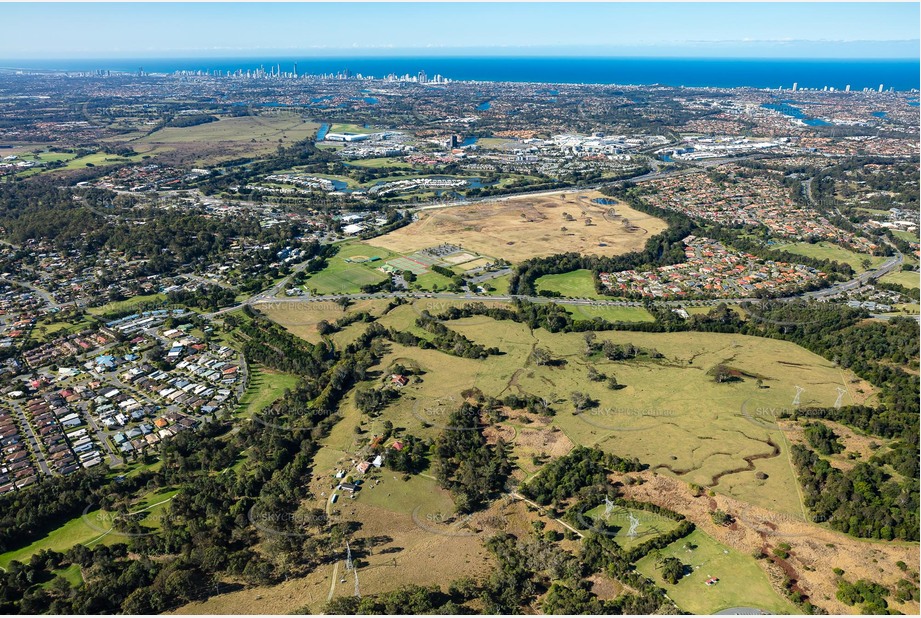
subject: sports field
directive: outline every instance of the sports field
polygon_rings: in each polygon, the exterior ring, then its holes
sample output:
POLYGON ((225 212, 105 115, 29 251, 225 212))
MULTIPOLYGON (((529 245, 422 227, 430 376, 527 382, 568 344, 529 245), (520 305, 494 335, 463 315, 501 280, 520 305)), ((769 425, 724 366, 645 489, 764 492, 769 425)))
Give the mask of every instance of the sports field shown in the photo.
POLYGON ((597 190, 578 193, 558 193, 546 195, 506 198, 465 206, 420 211, 418 221, 368 242, 402 255, 440 243, 457 244, 483 255, 499 257, 515 262, 529 258, 573 251, 585 254, 616 255, 643 248, 648 238, 664 230, 666 225, 663 221, 621 205, 605 206, 592 201, 603 196, 597 190), (623 225, 625 219, 636 228, 623 225))
POLYGON ((359 293, 361 286, 378 283, 384 280, 389 276, 377 269, 382 265, 383 261, 395 256, 391 251, 359 242, 345 242, 340 245, 339 253, 328 260, 328 266, 320 272, 312 275, 306 280, 305 287, 309 290, 315 290, 318 295, 337 293, 348 294, 359 293), (364 258, 377 257, 382 261, 356 263, 346 260, 357 256, 364 258))

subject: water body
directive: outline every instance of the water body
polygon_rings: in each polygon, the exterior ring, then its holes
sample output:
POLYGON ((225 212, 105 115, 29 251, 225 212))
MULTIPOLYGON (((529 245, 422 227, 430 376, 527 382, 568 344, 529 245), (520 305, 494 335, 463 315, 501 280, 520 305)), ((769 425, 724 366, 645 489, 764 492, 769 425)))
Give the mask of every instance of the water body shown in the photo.
POLYGON ((915 100, 908 100, 907 102, 909 106, 919 107, 919 100, 917 99, 913 99, 915 100))
POLYGON ((366 103, 372 105, 374 105, 378 103, 378 99, 373 97, 364 97, 362 100, 366 103))
POLYGON ((877 118, 884 118, 887 116, 887 112, 883 111, 873 111, 875 112, 871 112, 871 115, 877 118))
POLYGON ((478 140, 478 138, 473 136, 468 136, 462 141, 461 146, 470 146, 475 144, 478 140))
POLYGON ((252 70, 281 63, 283 71, 292 70, 296 61, 300 75, 334 73, 345 70, 380 77, 390 74, 415 74, 422 70, 431 75, 440 74, 454 80, 496 81, 546 83, 581 83, 725 87, 790 88, 795 81, 803 88, 821 88, 827 85, 842 88, 849 83, 853 89, 892 87, 899 91, 921 88, 921 61, 877 59, 858 60, 654 58, 577 57, 399 57, 266 58, 118 59, 0 60, 0 68, 51 69, 74 71, 108 70, 134 73, 142 66, 147 73, 171 73, 178 70, 197 71, 221 71, 252 70))
POLYGON ((806 116, 800 109, 785 102, 779 103, 764 103, 761 107, 778 111, 790 117, 802 120, 805 125, 810 126, 827 126, 831 124, 823 120, 806 116))
POLYGON ((477 105, 476 110, 480 111, 484 111, 489 110, 491 106, 491 102, 487 101, 477 105))
POLYGON ((320 141, 324 140, 329 130, 330 125, 326 123, 322 123, 319 129, 316 137, 316 141, 320 141))

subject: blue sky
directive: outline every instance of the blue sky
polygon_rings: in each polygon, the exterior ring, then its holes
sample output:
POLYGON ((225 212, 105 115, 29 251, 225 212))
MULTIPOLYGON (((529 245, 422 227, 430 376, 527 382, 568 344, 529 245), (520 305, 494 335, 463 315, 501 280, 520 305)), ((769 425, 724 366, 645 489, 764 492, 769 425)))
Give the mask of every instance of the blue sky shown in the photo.
POLYGON ((570 54, 654 56, 665 55, 785 57, 919 57, 919 3, 456 3, 148 3, 39 3, 0 3, 0 58, 211 56, 254 56, 298 49, 308 55, 421 55, 506 54, 521 55, 570 54))

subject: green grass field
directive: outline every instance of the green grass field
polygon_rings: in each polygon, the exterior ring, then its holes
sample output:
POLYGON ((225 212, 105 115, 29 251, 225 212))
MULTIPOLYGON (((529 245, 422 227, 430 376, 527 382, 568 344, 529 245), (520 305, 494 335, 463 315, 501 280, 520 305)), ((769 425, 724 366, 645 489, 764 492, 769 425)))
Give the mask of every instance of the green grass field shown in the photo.
POLYGON ((511 275, 502 275, 504 276, 497 277, 484 282, 484 285, 488 285, 496 289, 493 290, 486 293, 491 296, 504 296, 508 294, 508 288, 511 275))
POLYGON ((921 286, 921 281, 919 281, 919 272, 899 271, 888 274, 881 278, 881 281, 885 283, 893 283, 898 284, 910 289, 912 288, 917 289, 921 286))
POLYGON ((677 528, 679 522, 644 510, 620 507, 615 507, 608 513, 606 505, 603 504, 590 510, 585 513, 584 523, 579 521, 579 525, 590 524, 592 520, 600 520, 611 526, 615 526, 619 528, 613 538, 624 549, 629 550, 641 544, 677 528), (634 536, 630 537, 629 532, 633 520, 638 523, 634 536))
POLYGON ((596 317, 600 317, 606 320, 614 322, 618 321, 631 322, 649 322, 654 321, 653 317, 645 308, 629 306, 625 307, 611 306, 590 306, 564 305, 565 309, 576 319, 585 320, 590 320, 596 317))
MULTIPOLYGON (((69 566, 62 569, 53 570, 52 573, 57 576, 61 576, 70 583, 72 587, 76 587, 82 584, 83 580, 80 566, 76 564, 72 564, 69 566)), ((45 586, 50 585, 50 581, 43 585, 45 586)))
POLYGON ((324 173, 312 173, 312 172, 307 175, 321 178, 343 182, 347 184, 350 189, 359 188, 361 185, 356 181, 348 176, 324 173))
POLYGON ((422 275, 419 275, 413 285, 422 290, 428 291, 432 291, 436 285, 441 291, 451 285, 451 280, 443 275, 430 271, 422 275))
POLYGON ((902 231, 892 231, 894 236, 903 240, 911 242, 919 242, 919 234, 910 232, 902 231))
POLYGON ((574 298, 604 298, 596 292, 592 272, 584 268, 566 273, 555 275, 546 275, 539 278, 534 282, 537 291, 548 291, 557 292, 567 297, 574 298))
POLYGON ((162 293, 147 295, 139 295, 123 301, 118 301, 97 307, 87 308, 87 313, 96 316, 102 316, 110 313, 123 311, 137 307, 142 304, 147 303, 154 303, 166 300, 166 296, 162 293))
POLYGON ((428 514, 434 513, 453 514, 455 510, 454 505, 449 493, 441 488, 434 479, 418 475, 411 476, 405 481, 399 473, 381 468, 380 484, 365 483, 356 500, 360 502, 386 509, 393 512, 410 515, 414 512, 428 514))
POLYGON ((662 557, 676 557, 693 570, 675 585, 671 585, 662 579, 660 570, 655 567, 655 557, 650 554, 637 562, 637 570, 665 589, 670 598, 683 610, 692 614, 704 615, 735 607, 749 607, 761 609, 776 614, 795 614, 797 610, 773 590, 766 575, 759 567, 753 557, 742 554, 719 543, 698 529, 688 536, 669 545, 660 552, 662 557), (716 584, 708 587, 705 582, 713 576, 721 580, 716 584), (684 547, 689 543, 697 548, 690 551, 684 547))
POLYGON ((339 293, 350 294, 359 293, 361 286, 382 282, 389 276, 377 269, 384 261, 397 255, 385 249, 353 241, 341 243, 339 253, 329 260, 328 266, 318 273, 311 275, 305 284, 306 289, 317 290, 317 294, 328 294, 339 293), (366 263, 358 263, 346 262, 346 259, 354 256, 379 257, 381 261, 366 263))
POLYGON ((863 259, 869 260, 871 268, 875 268, 885 262, 887 258, 857 253, 827 242, 811 243, 802 242, 775 246, 775 248, 787 251, 794 254, 821 259, 827 259, 848 264, 858 273, 867 270, 862 264, 863 259))
POLYGON ((348 166, 371 168, 377 169, 384 168, 392 168, 413 169, 412 165, 400 159, 391 157, 385 157, 383 158, 376 158, 356 160, 348 162, 348 166))
MULTIPOLYGON (((65 523, 42 538, 24 547, 0 555, 0 567, 6 568, 13 559, 25 563, 33 554, 46 549, 63 552, 78 544, 83 544, 92 547, 99 543, 107 545, 126 541, 126 536, 112 529, 112 514, 96 509, 74 518, 65 523)), ((170 488, 161 488, 143 496, 132 505, 130 512, 146 511, 145 516, 137 521, 143 526, 154 529, 162 528, 163 516, 169 506, 169 500, 181 490, 170 488)))
POLYGON ((333 123, 328 132, 331 133, 349 133, 368 134, 376 132, 377 128, 365 127, 362 125, 350 123, 333 123))
POLYGON ((104 532, 111 526, 102 522, 107 520, 108 515, 99 515, 103 511, 95 510, 87 513, 86 517, 78 516, 65 523, 44 537, 22 548, 4 553, 0 557, 0 567, 6 568, 13 559, 24 563, 36 552, 46 549, 63 552, 77 544, 92 546, 97 542, 107 543, 118 542, 115 537, 104 532))
POLYGON ((82 169, 93 166, 97 167, 109 165, 124 164, 139 161, 141 158, 141 154, 129 157, 122 157, 101 152, 97 152, 89 155, 68 160, 65 166, 59 169, 67 170, 82 169))
POLYGON ((285 389, 294 389, 299 379, 296 375, 278 372, 258 366, 250 367, 251 372, 249 385, 238 405, 237 413, 246 418, 250 418, 264 409, 284 394, 285 389))

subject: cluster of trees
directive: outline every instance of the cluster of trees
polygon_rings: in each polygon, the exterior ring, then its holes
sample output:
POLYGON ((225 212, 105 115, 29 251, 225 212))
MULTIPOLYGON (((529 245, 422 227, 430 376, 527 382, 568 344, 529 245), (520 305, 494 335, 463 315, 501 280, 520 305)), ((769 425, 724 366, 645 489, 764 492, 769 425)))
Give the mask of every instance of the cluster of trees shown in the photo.
POLYGON ((547 400, 539 396, 524 393, 520 394, 511 393, 501 400, 502 404, 512 409, 523 409, 533 414, 541 416, 554 416, 555 412, 547 400))
POLYGON ((209 114, 196 114, 190 115, 177 116, 164 123, 162 126, 180 128, 191 127, 218 121, 218 118, 209 114))
POLYGON ((822 423, 807 423, 804 428, 804 434, 807 441, 811 447, 821 454, 826 455, 830 455, 840 453, 844 450, 844 446, 839 440, 839 436, 829 427, 822 423))
POLYGON ((867 615, 886 615, 890 613, 886 599, 890 594, 890 590, 878 583, 862 579, 854 583, 849 582, 842 578, 838 583, 836 594, 837 599, 849 606, 860 605, 861 613, 867 615))
POLYGON ((8 493, 0 496, 0 552, 5 552, 21 545, 25 542, 38 539, 79 514, 88 505, 97 501, 101 489, 106 483, 105 475, 97 468, 62 477, 46 477, 43 481, 32 486, 29 491, 8 493))
POLYGON ((236 293, 234 289, 213 285, 201 285, 194 291, 183 289, 171 291, 167 294, 167 298, 170 303, 198 309, 204 311, 215 311, 222 308, 232 306, 236 301, 236 293))
POLYGON ((427 468, 429 464, 429 458, 432 442, 410 435, 406 435, 400 438, 403 448, 399 450, 391 448, 385 461, 387 467, 393 470, 410 474, 416 474, 427 468))
POLYGON ((917 479, 897 479, 889 477, 881 466, 866 462, 859 462, 852 469, 845 471, 836 469, 809 449, 801 445, 793 445, 791 449, 792 461, 798 473, 803 490, 806 504, 818 518, 829 523, 832 528, 859 537, 889 540, 897 539, 919 541, 919 500, 917 479))
POLYGON ((479 509, 502 490, 512 468, 508 458, 507 446, 501 438, 495 446, 488 444, 483 433, 483 427, 479 421, 481 410, 477 405, 464 402, 458 410, 453 411, 447 420, 446 427, 436 440, 433 451, 435 474, 442 486, 452 492, 458 511, 466 513, 479 509))
POLYGON ((502 353, 498 348, 494 347, 487 348, 480 344, 476 344, 463 335, 449 328, 432 316, 426 309, 416 320, 416 325, 433 335, 432 339, 429 343, 440 351, 464 358, 482 359, 492 355, 498 355, 502 353))
POLYGON ((364 388, 356 391, 355 396, 355 401, 356 405, 362 413, 374 416, 378 415, 390 402, 399 397, 399 392, 391 388, 364 388))
POLYGON ((317 325, 317 332, 322 336, 326 336, 338 332, 344 328, 359 321, 367 323, 373 322, 375 318, 369 312, 356 312, 344 316, 336 320, 332 323, 326 320, 321 320, 317 325))
POLYGON ((264 317, 247 305, 243 309, 246 319, 239 324, 236 338, 241 341, 243 354, 250 363, 258 363, 279 371, 298 374, 321 375, 334 358, 330 349, 325 343, 311 344, 293 335, 277 324, 264 317))
POLYGON ((541 505, 558 504, 567 499, 578 494, 585 488, 593 488, 597 493, 606 495, 612 489, 607 477, 611 471, 628 472, 641 471, 647 467, 636 459, 624 459, 597 449, 579 445, 568 454, 545 465, 537 476, 519 488, 521 493, 541 505))
MULTIPOLYGON (((462 605, 464 599, 443 593, 438 586, 428 586, 408 585, 386 593, 358 597, 352 596, 338 596, 323 607, 322 613, 326 615, 430 615, 434 614, 453 615, 473 614, 472 610, 462 605)), ((308 607, 298 613, 311 613, 308 607)))
MULTIPOLYGON (((649 553, 660 549, 693 532, 695 526, 687 521, 681 521, 678 527, 672 531, 654 538, 628 551, 621 548, 613 538, 613 533, 617 531, 600 521, 595 524, 600 530, 590 530, 585 533, 580 554, 580 559, 592 573, 602 571, 634 589, 637 593, 626 596, 628 611, 621 610, 615 613, 639 613, 646 614, 661 613, 665 608, 671 613, 678 611, 655 583, 635 570, 635 562, 649 553)), ((579 504, 576 508, 584 509, 588 504, 579 504)))
POLYGON ((165 523, 156 530, 141 527, 123 515, 116 518, 114 535, 128 531, 125 542, 90 549, 78 544, 64 554, 40 551, 25 565, 13 561, 0 577, 0 607, 6 613, 42 613, 91 614, 115 613, 158 614, 188 602, 229 590, 217 581, 228 578, 247 584, 272 584, 287 576, 305 574, 335 553, 353 524, 328 522, 320 513, 302 512, 300 505, 309 494, 303 480, 309 474, 317 442, 329 431, 335 419, 316 416, 306 418, 300 426, 283 429, 277 423, 303 404, 296 393, 288 393, 265 413, 270 423, 245 423, 233 434, 229 423, 210 423, 198 431, 179 434, 162 446, 163 463, 159 471, 115 479, 86 472, 43 482, 28 492, 16 492, 17 508, 4 508, 3 534, 19 532, 21 537, 9 543, 19 546, 32 536, 20 526, 28 525, 39 535, 66 519, 78 518, 88 504, 98 504, 111 513, 126 513, 136 492, 170 486, 182 486, 164 512, 165 523), (78 564, 85 583, 75 587, 53 572, 78 564), (243 452, 248 454, 239 470, 232 468, 243 452), (253 551, 258 543, 265 551, 253 551))

